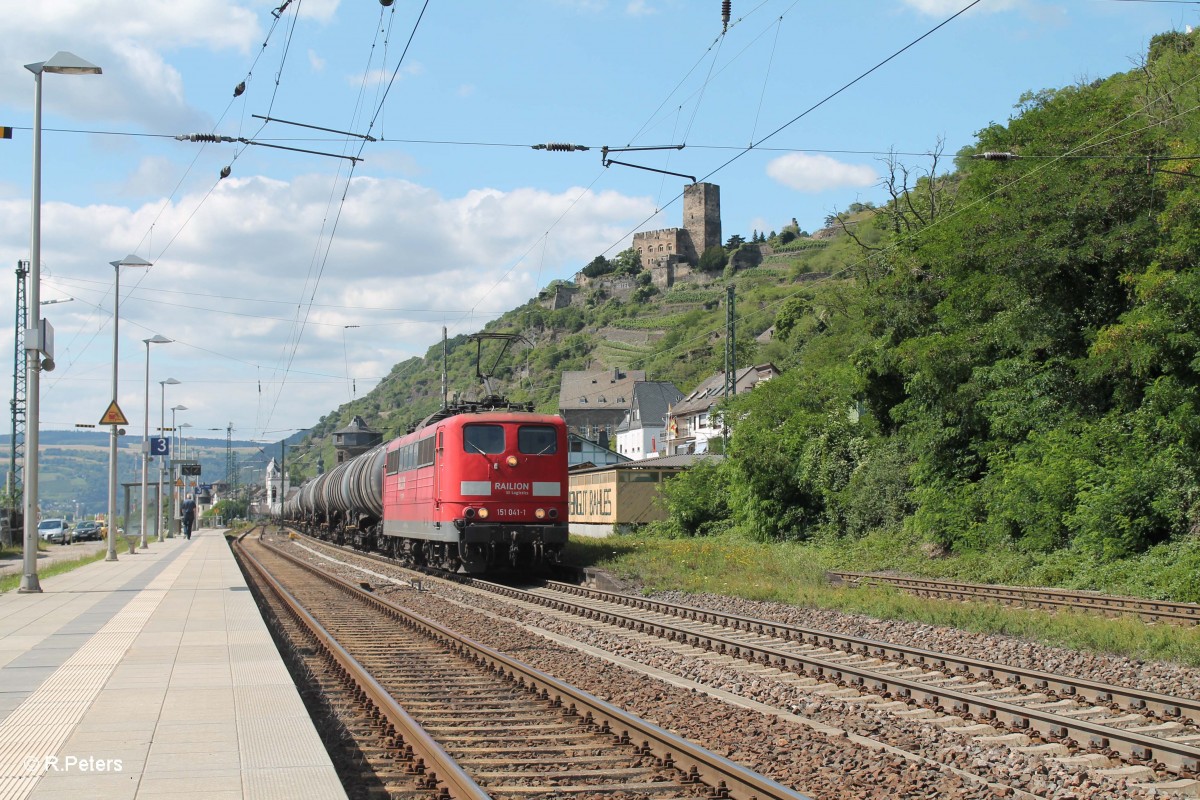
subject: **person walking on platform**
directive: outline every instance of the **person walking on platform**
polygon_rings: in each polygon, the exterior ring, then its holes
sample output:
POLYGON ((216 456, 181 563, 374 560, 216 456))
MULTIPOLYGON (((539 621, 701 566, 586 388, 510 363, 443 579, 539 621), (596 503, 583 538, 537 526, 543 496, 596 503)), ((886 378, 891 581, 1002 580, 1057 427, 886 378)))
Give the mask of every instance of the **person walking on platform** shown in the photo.
POLYGON ((185 538, 190 540, 191 533, 196 519, 196 504, 191 494, 188 494, 180 507, 185 538))

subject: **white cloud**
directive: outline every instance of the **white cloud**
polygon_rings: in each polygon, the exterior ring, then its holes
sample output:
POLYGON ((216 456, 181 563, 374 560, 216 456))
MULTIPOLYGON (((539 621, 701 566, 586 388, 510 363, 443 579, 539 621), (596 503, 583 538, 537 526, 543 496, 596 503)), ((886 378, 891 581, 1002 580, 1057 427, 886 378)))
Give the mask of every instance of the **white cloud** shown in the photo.
POLYGON ((316 51, 310 48, 307 52, 310 66, 314 72, 319 72, 323 71, 326 63, 325 59, 319 56, 316 51))
POLYGON ((298 4, 297 12, 301 18, 313 19, 323 23, 329 22, 334 16, 339 6, 340 0, 304 0, 303 4, 298 4))
POLYGON ((134 171, 112 190, 112 194, 128 197, 167 196, 173 189, 178 179, 176 165, 169 159, 159 156, 141 158, 134 171))
MULTIPOLYGON (((903 5, 913 9, 922 14, 938 17, 947 17, 963 9, 967 4, 967 0, 902 0, 903 5)), ((989 13, 996 13, 1014 9, 1029 9, 1028 0, 991 0, 975 7, 970 11, 985 11, 989 13)))
MULTIPOLYGON (((174 0, 140 0, 134 13, 126 0, 92 0, 86 4, 65 0, 44 0, 34 3, 0 0, 0 18, 5 19, 5 35, 0 43, 0 60, 15 65, 45 60, 59 50, 69 51, 103 68, 103 75, 64 79, 57 76, 45 96, 47 113, 66 113, 73 119, 135 121, 157 130, 187 129, 206 121, 206 116, 187 106, 183 77, 173 59, 182 52, 209 51, 250 55, 263 38, 259 13, 234 0, 212 0, 208 2, 178 2, 174 0)), ((20 68, 0 70, 0 107, 7 105, 23 110, 28 107, 31 81, 29 73, 20 68)))
POLYGON ((770 161, 766 169, 767 175, 781 184, 800 191, 812 193, 846 187, 863 187, 875 184, 879 177, 873 168, 865 165, 846 164, 824 155, 811 155, 803 153, 792 153, 770 161))
MULTIPOLYGON (((452 335, 479 330, 487 320, 526 301, 553 278, 570 275, 621 237, 654 209, 650 200, 571 187, 562 191, 477 189, 452 198, 404 179, 355 178, 339 216, 340 185, 320 174, 288 180, 235 176, 220 182, 205 200, 203 189, 164 206, 160 199, 131 210, 114 205, 79 206, 47 201, 42 210, 43 282, 45 297, 74 296, 77 302, 47 307, 55 328, 60 367, 42 384, 45 427, 65 427, 100 416, 95 398, 105 396, 111 360, 112 259, 123 256, 154 223, 154 244, 138 246, 138 254, 155 262, 152 269, 122 271, 120 406, 132 420, 142 414, 142 340, 157 332, 176 341, 155 349, 152 381, 172 376, 186 383, 169 391, 174 402, 189 405, 188 420, 198 427, 234 422, 239 431, 309 425, 347 399, 344 335, 360 397, 397 362, 426 352, 447 324, 452 335), (319 234, 339 218, 333 245, 319 234)), ((11 261, 22 255, 28 234, 28 201, 0 199, 0 257, 11 261)), ((0 284, 0 303, 12 305, 11 281, 0 284)), ((152 174, 154 166, 146 162, 139 173, 152 174)))
POLYGON ((380 85, 389 83, 395 74, 397 79, 419 76, 425 73, 424 66, 419 62, 406 62, 398 71, 393 68, 372 70, 366 73, 360 73, 347 76, 347 81, 350 85, 357 86, 365 82, 368 85, 380 85))
POLYGON ((640 17, 653 15, 657 13, 657 9, 653 8, 646 0, 631 0, 626 7, 626 12, 629 16, 640 17))

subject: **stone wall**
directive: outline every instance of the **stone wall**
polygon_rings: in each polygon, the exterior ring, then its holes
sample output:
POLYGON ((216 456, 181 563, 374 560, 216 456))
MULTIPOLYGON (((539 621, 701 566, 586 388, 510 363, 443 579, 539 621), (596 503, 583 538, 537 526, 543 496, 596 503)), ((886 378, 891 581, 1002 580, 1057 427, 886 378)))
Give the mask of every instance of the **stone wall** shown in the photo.
POLYGON ((554 292, 547 297, 542 299, 541 304, 549 310, 558 310, 570 306, 579 292, 578 287, 568 287, 560 284, 554 287, 554 292))

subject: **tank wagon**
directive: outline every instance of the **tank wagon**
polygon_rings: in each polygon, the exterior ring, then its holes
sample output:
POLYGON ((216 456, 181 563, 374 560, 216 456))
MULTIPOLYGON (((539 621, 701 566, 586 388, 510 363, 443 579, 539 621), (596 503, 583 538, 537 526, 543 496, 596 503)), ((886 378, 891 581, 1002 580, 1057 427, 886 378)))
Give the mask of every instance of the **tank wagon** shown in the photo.
POLYGON ((533 413, 524 407, 496 406, 484 402, 443 409, 403 436, 383 444, 304 483, 283 508, 282 519, 318 537, 391 556, 414 566, 477 574, 510 569, 522 570, 557 562, 568 537, 567 429, 561 417, 533 413))

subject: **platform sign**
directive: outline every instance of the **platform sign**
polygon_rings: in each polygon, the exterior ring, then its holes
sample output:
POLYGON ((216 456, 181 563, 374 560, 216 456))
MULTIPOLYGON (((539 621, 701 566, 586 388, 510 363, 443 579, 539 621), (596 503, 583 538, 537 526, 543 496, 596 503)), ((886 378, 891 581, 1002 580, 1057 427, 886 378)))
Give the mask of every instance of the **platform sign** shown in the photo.
POLYGON ((99 424, 106 425, 129 425, 128 421, 115 400, 113 400, 100 420, 99 424))
POLYGON ((170 453, 170 439, 167 437, 150 437, 149 441, 150 447, 149 451, 151 456, 168 456, 170 453))

